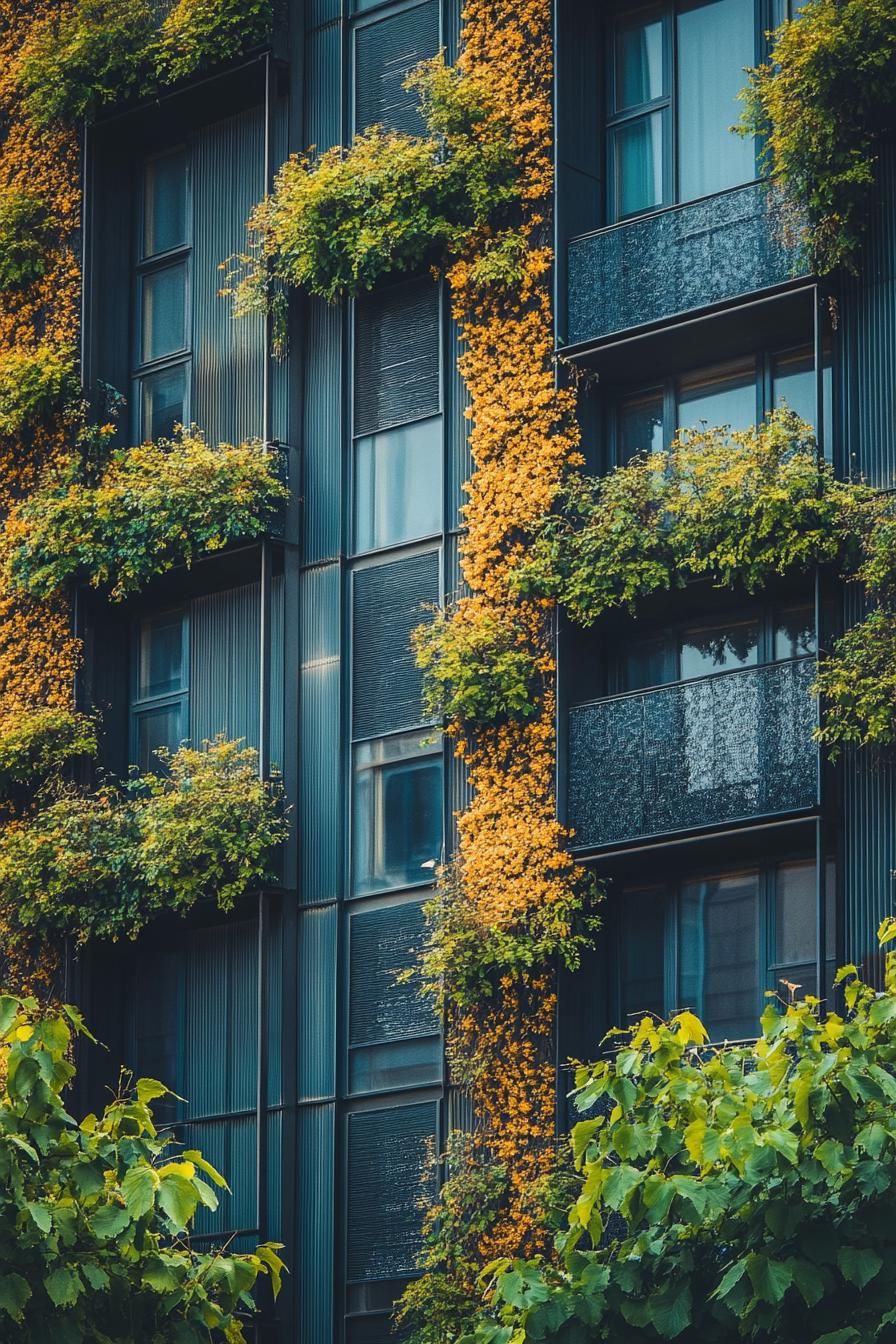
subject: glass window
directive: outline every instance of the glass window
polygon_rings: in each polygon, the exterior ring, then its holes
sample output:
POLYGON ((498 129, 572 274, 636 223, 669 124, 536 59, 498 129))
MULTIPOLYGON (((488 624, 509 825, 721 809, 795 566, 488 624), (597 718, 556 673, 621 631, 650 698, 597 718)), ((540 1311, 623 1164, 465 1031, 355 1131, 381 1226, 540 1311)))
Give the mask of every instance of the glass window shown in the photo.
POLYGON ((183 350, 186 344, 186 264, 181 264, 144 275, 142 286, 142 313, 141 362, 145 363, 183 350))
POLYGON ((170 437, 176 425, 186 423, 187 364, 181 364, 143 377, 141 384, 141 437, 148 440, 170 437))
POLYGON ((441 1064, 441 1042, 438 1036, 399 1040, 351 1049, 349 1055, 349 1087, 352 1092, 380 1091, 420 1085, 439 1081, 441 1064))
POLYGON ((816 651, 816 642, 813 610, 807 603, 779 609, 775 614, 774 645, 774 659, 780 661, 814 655, 816 651))
POLYGON ((613 132, 616 173, 615 187, 618 217, 624 218, 657 208, 664 203, 663 143, 664 137, 664 112, 656 112, 637 120, 625 123, 613 132))
MULTIPOLYGON (((773 404, 776 409, 785 405, 811 425, 816 427, 816 383, 814 353, 811 348, 802 348, 775 355, 773 362, 773 404)), ((824 428, 823 437, 826 444, 831 442, 832 386, 832 372, 830 360, 826 356, 822 373, 823 421, 824 428)))
POLYGON ((624 892, 622 915, 622 1021, 626 1025, 634 1018, 652 1014, 662 1017, 665 1013, 664 968, 666 892, 661 887, 624 892))
POLYGON ((139 622, 136 638, 136 665, 133 678, 132 719, 132 746, 134 763, 144 772, 159 769, 156 753, 161 746, 173 751, 189 736, 188 703, 187 618, 183 608, 146 617, 139 622))
POLYGON ((434 417, 357 439, 355 445, 354 511, 354 547, 356 551, 366 551, 428 536, 440 531, 442 526, 442 444, 443 430, 441 417, 434 417))
POLYGON ((618 447, 617 460, 622 464, 629 462, 636 455, 662 451, 664 444, 663 419, 663 390, 645 392, 623 400, 620 404, 618 414, 618 447))
POLYGON ((681 634, 679 649, 679 675, 681 679, 688 679, 743 667, 754 666, 758 663, 759 621, 754 618, 737 622, 688 628, 681 634))
POLYGON ((187 243, 186 177, 186 155, 183 149, 149 161, 145 167, 144 190, 143 255, 148 258, 187 243))
POLYGON ((664 94, 664 56, 663 23, 661 18, 647 18, 635 23, 619 26, 616 37, 616 111, 624 111, 661 98, 664 94))
POLYGON ((683 428, 691 428, 728 426, 735 430, 744 430, 757 423, 756 368, 754 360, 728 363, 711 370, 699 371, 680 380, 678 424, 683 428))
POLYGON ((356 895, 430 882, 436 865, 441 861, 443 838, 443 792, 442 749, 439 742, 426 741, 418 731, 356 744, 354 751, 353 812, 353 890, 356 895))
POLYGON ((677 1008, 690 1008, 702 1019, 712 1039, 741 1039, 756 1035, 761 999, 759 962, 760 900, 760 877, 757 871, 686 883, 680 891, 678 950, 679 968, 677 1008))
POLYGON ((137 754, 136 765, 143 774, 158 771, 160 763, 156 754, 161 747, 175 752, 186 736, 183 705, 179 703, 140 713, 137 718, 137 754))
POLYGON ((182 611, 178 611, 144 620, 141 625, 138 688, 138 698, 143 699, 184 689, 184 637, 185 625, 182 611))
POLYGON ((754 7, 751 0, 711 0, 682 8, 677 17, 677 140, 679 164, 679 200, 688 201, 750 181, 756 176, 753 140, 733 134, 731 128, 739 119, 741 107, 737 96, 746 83, 745 68, 755 64, 754 7))

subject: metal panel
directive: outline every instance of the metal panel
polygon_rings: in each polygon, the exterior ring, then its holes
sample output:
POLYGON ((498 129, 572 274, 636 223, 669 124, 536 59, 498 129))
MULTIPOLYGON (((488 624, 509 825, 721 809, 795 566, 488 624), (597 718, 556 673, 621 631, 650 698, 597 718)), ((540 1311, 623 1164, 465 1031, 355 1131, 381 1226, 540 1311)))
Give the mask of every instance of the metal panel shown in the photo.
POLYGON ((440 406, 439 288, 429 276, 398 285, 385 287, 359 299, 355 307, 354 434, 363 435, 438 413, 440 406))
POLYGON ((399 975, 416 967, 424 940, 426 925, 421 902, 413 902, 356 912, 350 917, 349 1046, 355 1047, 430 1034, 439 1030, 439 1023, 432 1001, 421 993, 418 979, 400 981, 399 975))
POLYGON ((353 577, 353 731, 355 738, 370 737, 419 724, 423 717, 421 702, 421 674, 417 669, 411 644, 411 632, 428 618, 427 609, 439 605, 439 553, 435 550, 357 570, 353 577))
POLYGON ((264 111, 259 107, 203 129, 196 134, 193 164, 194 240, 192 263, 193 388, 192 415, 211 442, 238 442, 263 435, 262 408, 264 374, 264 322, 260 314, 234 321, 230 301, 219 297, 221 282, 220 262, 245 248, 245 223, 253 205, 264 195, 264 111))
POLYGON ((299 917, 298 1014, 298 1083, 300 1099, 329 1098, 336 1093, 336 985, 339 923, 337 906, 331 905, 323 908, 302 910, 299 917))
POLYGON ((579 344, 785 284, 799 274, 796 252, 784 243, 781 225, 764 185, 753 184, 574 239, 568 247, 568 344, 579 344))
POLYGON ((297 1238, 291 1264, 297 1280, 296 1291, 299 1315, 299 1338, 309 1344, 323 1344, 334 1339, 333 1303, 335 1220, 335 1104, 301 1108, 298 1118, 297 1203, 298 1207, 297 1238))
POLYGON ((812 739, 817 709, 808 692, 815 674, 815 659, 808 658, 699 679, 574 707, 569 714, 568 809, 577 847, 592 847, 749 817, 801 810, 817 804, 817 749, 812 739))
POLYGON ((257 1058, 257 929, 254 921, 230 919, 220 925, 191 931, 186 967, 183 1074, 180 1085, 186 1100, 185 1115, 189 1119, 254 1108, 257 1058))
POLYGON ((341 802, 340 741, 340 673, 341 567, 336 564, 303 573, 301 594, 300 775, 299 828, 301 839, 301 899, 308 904, 337 898, 340 893, 340 864, 343 822, 341 802))
MULTIPOLYGON (((447 369, 445 402, 447 435, 448 503, 447 526, 449 530, 462 526, 461 510, 467 499, 463 486, 472 477, 473 463, 469 440, 470 422, 465 413, 471 405, 470 394, 456 364, 460 353, 458 324, 451 316, 446 325, 446 351, 447 369)), ((460 578, 449 572, 448 584, 452 589, 458 586, 460 578)))
POLYGON ((425 59, 435 56, 440 48, 439 0, 426 0, 423 4, 358 28, 355 34, 355 132, 376 124, 415 135, 424 133, 425 125, 419 111, 417 94, 404 88, 404 82, 411 70, 425 59))
POLYGON ((305 389, 303 451, 302 455, 304 515, 303 560, 312 563, 340 554, 345 490, 343 486, 342 378, 343 314, 341 309, 310 298, 305 306, 307 317, 304 365, 305 389))
POLYGON ((305 130, 303 142, 316 147, 322 152, 342 141, 341 95, 342 83, 342 32, 340 23, 335 22, 309 33, 305 46, 306 75, 305 86, 305 130))

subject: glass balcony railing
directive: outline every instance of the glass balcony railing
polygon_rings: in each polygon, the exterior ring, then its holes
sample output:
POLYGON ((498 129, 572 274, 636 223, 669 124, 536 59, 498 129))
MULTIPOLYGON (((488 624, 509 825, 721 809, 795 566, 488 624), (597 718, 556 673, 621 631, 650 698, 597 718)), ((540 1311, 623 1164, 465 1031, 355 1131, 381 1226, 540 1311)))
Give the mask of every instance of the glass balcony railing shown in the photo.
POLYGON ((818 802, 818 749, 813 740, 817 706, 808 692, 815 674, 815 659, 808 657, 695 679, 574 706, 569 710, 567 820, 575 831, 574 848, 591 849, 679 831, 688 831, 736 821, 812 809, 818 802))

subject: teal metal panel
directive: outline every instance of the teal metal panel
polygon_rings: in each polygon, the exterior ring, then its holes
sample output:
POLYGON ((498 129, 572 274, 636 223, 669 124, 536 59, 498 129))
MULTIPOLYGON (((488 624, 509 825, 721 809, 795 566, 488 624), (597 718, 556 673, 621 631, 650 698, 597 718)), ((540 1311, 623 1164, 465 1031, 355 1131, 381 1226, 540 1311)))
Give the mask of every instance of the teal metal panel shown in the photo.
POLYGON ((245 224, 252 206, 264 195, 264 109, 256 108, 203 129, 196 134, 193 162, 194 240, 192 263, 193 394, 192 417, 212 441, 238 442, 263 435, 262 408, 264 370, 264 323, 259 314, 234 321, 230 301, 219 297, 222 275, 218 265, 232 254, 245 249, 245 224))
POLYGON ((338 936, 338 906, 330 905, 322 908, 302 910, 299 917, 298 1012, 298 1088, 300 1101, 333 1097, 336 1091, 336 1015, 338 936))
POLYGON ((253 1108, 256 1104, 257 1018, 257 926, 253 920, 235 921, 232 917, 219 925, 190 932, 188 944, 184 1033, 184 1065, 180 1091, 186 1099, 185 1117, 196 1118, 253 1108))
POLYGON ((470 420, 464 415, 470 404, 469 393, 456 365, 459 352, 457 322, 450 317, 445 324, 446 342, 445 414, 447 441, 448 493, 448 514, 446 525, 449 530, 463 525, 460 511, 467 498, 462 486, 472 475, 473 463, 469 445, 470 420))
MULTIPOLYGON (((183 1136, 189 1147, 196 1147, 227 1179, 230 1191, 219 1191, 219 1208, 214 1211, 199 1207, 195 1224, 195 1235, 200 1236, 226 1236, 239 1231, 252 1233, 257 1226, 256 1190, 255 1181, 256 1117, 252 1115, 231 1119, 206 1122, 188 1126, 183 1136)), ((258 1239, 250 1235, 246 1240, 245 1249, 258 1239)))
MULTIPOLYGON (((194 599, 191 609, 191 738, 197 745, 223 732, 228 738, 243 738, 253 748, 258 744, 260 662, 260 585, 256 583, 194 599)), ((277 765, 283 761, 284 664, 283 653, 283 580, 278 576, 272 583, 272 628, 271 759, 277 765)))
POLYGON ((306 74, 305 129, 304 141, 322 152, 342 141, 342 30, 337 22, 309 33, 305 49, 306 74))
POLYGON ((326 1344, 334 1339, 334 1261, 336 1185, 335 1150, 336 1108, 334 1104, 301 1108, 298 1119, 298 1138, 297 1189, 298 1223, 293 1261, 298 1305, 298 1337, 306 1344, 326 1344))
POLYGON ((341 806, 340 727, 341 567, 337 564, 306 571, 302 577, 300 607, 301 637, 299 834, 301 838, 301 897, 306 904, 335 899, 340 893, 340 862, 344 814, 341 806))
MULTIPOLYGON (((268 1114, 267 1119, 267 1224, 263 1232, 266 1238, 286 1243, 287 1237, 284 1222, 284 1194, 282 1172, 284 1113, 278 1110, 268 1114)), ((292 1255, 292 1246, 288 1253, 292 1255)))
POLYGON ((341 308, 311 298, 306 305, 306 324, 304 348, 304 418, 302 468, 302 496, 304 503, 303 562, 313 563, 336 556, 341 552, 345 489, 343 479, 343 399, 342 376, 343 346, 343 313, 341 308))

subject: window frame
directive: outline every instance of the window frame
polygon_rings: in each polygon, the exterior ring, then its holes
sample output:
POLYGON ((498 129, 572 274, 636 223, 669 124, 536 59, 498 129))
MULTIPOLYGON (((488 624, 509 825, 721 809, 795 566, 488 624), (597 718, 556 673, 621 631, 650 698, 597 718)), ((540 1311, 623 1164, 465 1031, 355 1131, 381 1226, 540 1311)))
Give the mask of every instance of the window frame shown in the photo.
POLYGON ((188 602, 137 613, 132 620, 130 687, 128 711, 128 732, 129 756, 132 763, 139 766, 139 734, 141 721, 159 710, 176 707, 180 710, 185 731, 180 740, 185 742, 190 736, 190 609, 188 602), (143 649, 143 633, 146 625, 169 615, 179 615, 181 624, 181 654, 183 671, 180 688, 152 695, 140 695, 140 666, 143 649))

